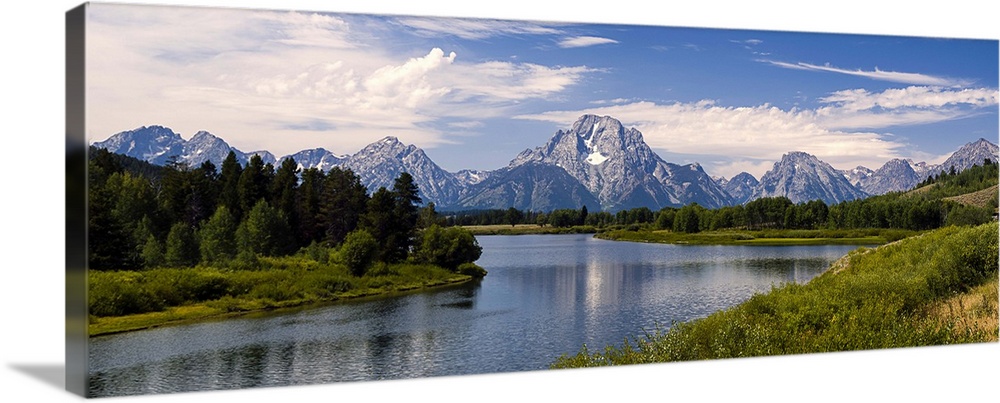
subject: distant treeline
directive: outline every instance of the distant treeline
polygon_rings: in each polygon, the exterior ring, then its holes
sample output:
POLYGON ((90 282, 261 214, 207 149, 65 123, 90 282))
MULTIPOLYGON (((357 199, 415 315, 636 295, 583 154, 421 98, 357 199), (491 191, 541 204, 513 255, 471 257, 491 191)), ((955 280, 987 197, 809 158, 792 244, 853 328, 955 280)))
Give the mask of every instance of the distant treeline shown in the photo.
POLYGON ((481 250, 473 237, 467 232, 441 229, 435 225, 433 205, 421 209, 418 188, 411 175, 402 172, 391 189, 381 188, 369 195, 357 175, 348 169, 334 168, 327 173, 315 168, 300 170, 294 159, 284 159, 277 168, 254 155, 243 168, 231 151, 218 170, 211 161, 194 168, 173 161, 161 167, 92 147, 89 162, 89 230, 88 235, 90 268, 97 270, 138 270, 159 267, 191 267, 199 264, 226 267, 252 268, 258 256, 282 256, 300 252, 318 256, 324 261, 332 254, 359 276, 374 262, 394 263, 409 260, 435 264, 454 270, 460 265, 477 259, 481 250))
POLYGON ((819 200, 796 204, 786 197, 759 198, 744 205, 730 206, 709 210, 695 203, 681 207, 668 207, 655 211, 645 207, 622 210, 615 213, 603 212, 589 212, 587 206, 576 209, 560 209, 547 212, 524 211, 515 209, 476 210, 447 213, 441 221, 443 225, 502 225, 531 224, 565 227, 585 225, 599 228, 618 227, 650 227, 690 233, 706 230, 735 229, 759 230, 764 229, 843 229, 882 228, 925 230, 948 225, 973 225, 985 223, 991 219, 997 205, 995 194, 988 207, 967 206, 943 198, 970 193, 998 185, 998 165, 987 158, 982 164, 956 173, 954 169, 929 177, 914 190, 907 192, 897 192, 829 205, 819 200))

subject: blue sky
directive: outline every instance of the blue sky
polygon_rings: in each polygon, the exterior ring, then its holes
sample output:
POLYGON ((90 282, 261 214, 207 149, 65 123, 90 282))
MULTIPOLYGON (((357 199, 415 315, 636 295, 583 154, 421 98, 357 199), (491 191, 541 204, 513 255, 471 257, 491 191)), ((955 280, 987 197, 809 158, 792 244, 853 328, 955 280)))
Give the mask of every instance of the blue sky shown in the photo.
POLYGON ((500 168, 522 150, 544 144, 556 130, 568 128, 583 113, 610 115, 643 132, 646 141, 669 163, 700 162, 709 174, 730 177, 743 170, 760 177, 785 151, 807 151, 843 170, 862 165, 874 169, 892 157, 939 163, 958 147, 981 137, 998 142, 998 48, 996 40, 950 39, 516 21, 91 4, 88 30, 88 136, 96 142, 120 131, 153 124, 168 126, 188 139, 200 129, 212 132, 244 151, 267 149, 279 156, 318 146, 343 155, 390 134, 422 148, 445 170, 500 168))

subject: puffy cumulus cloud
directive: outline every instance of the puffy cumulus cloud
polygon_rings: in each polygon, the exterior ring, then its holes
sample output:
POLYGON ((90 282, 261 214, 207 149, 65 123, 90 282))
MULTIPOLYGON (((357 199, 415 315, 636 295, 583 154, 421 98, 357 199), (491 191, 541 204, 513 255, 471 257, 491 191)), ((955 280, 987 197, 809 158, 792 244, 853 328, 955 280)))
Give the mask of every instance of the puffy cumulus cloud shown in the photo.
POLYGON ((535 35, 556 34, 560 33, 559 29, 544 25, 530 22, 508 21, 481 19, 460 19, 450 18, 409 17, 405 18, 396 18, 395 23, 414 29, 416 33, 426 36, 438 36, 447 35, 454 36, 464 39, 471 39, 475 40, 504 35, 517 35, 528 34, 535 35))
POLYGON ((969 85, 969 81, 966 80, 915 73, 884 71, 877 68, 871 71, 867 71, 859 69, 855 70, 844 69, 828 65, 817 65, 803 62, 793 63, 761 59, 761 62, 784 68, 798 70, 828 72, 864 77, 876 80, 895 82, 900 83, 933 86, 961 87, 969 85))
MULTIPOLYGON (((451 141, 442 132, 432 129, 430 123, 447 118, 467 118, 478 119, 499 115, 520 100, 544 97, 564 90, 592 70, 585 67, 549 67, 531 64, 503 62, 460 64, 456 53, 434 48, 423 56, 366 70, 354 67, 342 60, 305 66, 302 70, 286 69, 267 77, 254 74, 224 74, 212 80, 213 86, 178 86, 166 91, 167 98, 182 104, 208 105, 213 110, 231 110, 260 121, 271 122, 271 128, 285 137, 302 137, 303 127, 317 127, 316 120, 323 122, 319 127, 337 128, 332 141, 356 148, 390 134, 428 148, 451 141), (307 125, 295 123, 299 121, 314 122, 307 125)), ((308 135, 301 143, 282 140, 266 146, 278 153, 298 151, 294 147, 315 146, 315 139, 308 135)), ((337 152, 350 152, 338 147, 337 152)))
POLYGON ((740 158, 706 164, 710 174, 731 177, 744 169, 758 177, 786 152, 794 150, 811 153, 840 169, 851 168, 860 165, 876 168, 890 158, 905 158, 906 145, 885 134, 864 130, 845 130, 860 128, 878 129, 896 125, 926 123, 969 116, 983 106, 996 105, 996 90, 974 91, 912 88, 873 94, 863 91, 844 91, 833 94, 825 101, 830 104, 814 110, 793 108, 786 110, 768 104, 746 107, 721 106, 710 100, 664 105, 648 102, 636 102, 571 111, 554 111, 538 114, 517 116, 518 118, 568 124, 584 113, 613 116, 628 126, 634 126, 642 132, 647 143, 653 148, 676 154, 735 156, 740 158), (885 103, 873 102, 866 108, 860 108, 865 97, 893 100, 885 103), (951 109, 934 109, 935 106, 957 106, 951 109))
POLYGON ((433 72, 453 63, 456 56, 455 51, 445 56, 443 50, 434 47, 426 56, 419 58, 412 58, 402 65, 396 66, 387 66, 380 68, 364 79, 364 101, 366 107, 384 107, 401 106, 408 109, 415 109, 424 102, 447 94, 451 90, 443 86, 434 86, 429 83, 428 76, 433 72))
POLYGON ((613 39, 600 37, 588 36, 576 36, 562 39, 558 42, 558 46, 562 48, 572 48, 593 46, 597 45, 618 43, 618 41, 613 39))

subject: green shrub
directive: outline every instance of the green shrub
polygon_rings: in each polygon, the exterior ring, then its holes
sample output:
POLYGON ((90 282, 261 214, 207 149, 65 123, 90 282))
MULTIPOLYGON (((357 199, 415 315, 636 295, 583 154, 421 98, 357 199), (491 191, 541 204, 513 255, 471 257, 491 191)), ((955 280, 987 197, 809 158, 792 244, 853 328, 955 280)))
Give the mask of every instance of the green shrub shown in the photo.
POLYGON ((459 265, 457 271, 459 274, 468 275, 477 278, 485 277, 487 275, 487 271, 483 268, 479 266, 474 263, 464 263, 459 265))
POLYGON ((88 302, 91 315, 100 316, 114 316, 157 311, 162 310, 165 306, 163 299, 156 295, 149 287, 144 274, 136 272, 103 272, 91 271, 88 280, 88 302))
POLYGON ((451 227, 443 229, 437 225, 433 225, 422 232, 418 248, 415 254, 418 261, 434 264, 456 272, 460 264, 473 262, 481 256, 482 250, 474 236, 467 230, 460 227, 451 227))
POLYGON ((348 267, 351 273, 355 276, 362 277, 376 259, 379 247, 374 237, 368 232, 362 229, 358 229, 348 234, 340 248, 338 254, 339 261, 348 267))

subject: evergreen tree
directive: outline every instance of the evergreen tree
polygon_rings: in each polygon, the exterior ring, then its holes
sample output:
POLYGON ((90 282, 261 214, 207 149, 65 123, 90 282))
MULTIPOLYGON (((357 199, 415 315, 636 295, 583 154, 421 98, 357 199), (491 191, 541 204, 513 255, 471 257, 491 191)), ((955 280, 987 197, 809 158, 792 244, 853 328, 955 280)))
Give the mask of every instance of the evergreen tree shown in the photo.
MULTIPOLYGON (((367 189, 360 183, 360 178, 350 170, 335 167, 328 172, 322 189, 323 193, 320 206, 320 218, 324 228, 325 238, 328 245, 333 246, 339 245, 349 233, 358 227, 360 217, 365 213, 368 202, 367 189)), ((394 208, 390 206, 386 212, 391 213, 394 208)))
POLYGON ((234 152, 230 151, 225 160, 223 161, 219 178, 220 192, 218 198, 218 204, 226 205, 234 217, 243 217, 243 213, 242 206, 240 202, 239 183, 243 170, 236 157, 234 152))
POLYGON ((134 264, 129 258, 132 254, 130 235, 123 229, 121 224, 113 215, 112 211, 115 201, 105 185, 90 177, 90 185, 87 205, 88 209, 88 256, 89 268, 97 270, 119 270, 132 268, 134 264))
POLYGON ((166 265, 177 267, 189 267, 193 266, 197 263, 199 256, 199 250, 194 232, 190 226, 183 222, 177 222, 171 228, 166 241, 166 248, 164 256, 166 265))
POLYGON ((418 188, 414 181, 413 177, 407 172, 403 172, 395 179, 392 191, 395 201, 395 211, 397 218, 398 240, 398 244, 392 246, 404 251, 403 258, 404 258, 410 247, 416 234, 419 205, 423 202, 420 197, 418 188))
POLYGON ((273 256, 288 254, 294 250, 294 244, 292 240, 291 232, 283 215, 280 211, 272 207, 264 200, 259 200, 251 209, 246 218, 238 227, 236 237, 237 246, 240 252, 246 251, 254 255, 273 256))
POLYGON ((262 199, 268 200, 269 180, 273 173, 269 173, 267 169, 270 164, 264 165, 262 158, 258 155, 253 155, 239 178, 238 188, 240 205, 245 215, 262 199))
POLYGON ((224 205, 220 205, 199 231, 200 247, 200 254, 202 262, 209 264, 217 264, 227 262, 235 257, 236 253, 236 239, 235 235, 238 224, 229 212, 228 208, 224 205))
POLYGON ((322 217, 321 202, 324 186, 325 176, 323 172, 315 167, 303 171, 301 175, 301 182, 296 191, 296 205, 295 209, 299 224, 295 231, 299 245, 307 245, 325 240, 326 228, 322 217))
POLYGON ((220 192, 218 184, 219 180, 219 175, 214 164, 210 161, 206 161, 190 173, 191 191, 188 202, 188 210, 187 215, 190 222, 197 224, 208 218, 216 209, 220 192))
MULTIPOLYGON (((299 170, 298 165, 294 159, 289 157, 283 160, 277 171, 271 184, 271 188, 270 192, 272 205, 285 216, 289 226, 293 233, 298 233, 299 219, 296 208, 296 193, 298 185, 298 176, 299 170)), ((299 245, 296 241, 296 246, 305 246, 305 244, 299 245)))
POLYGON ((368 201, 365 213, 361 216, 359 228, 363 229, 370 234, 381 247, 378 260, 385 262, 393 262, 402 260, 405 256, 405 251, 399 251, 397 241, 399 230, 395 212, 396 200, 391 192, 381 186, 368 201))
POLYGON ((187 165, 171 160, 164 169, 162 178, 160 182, 160 189, 158 199, 161 210, 167 223, 175 223, 180 221, 184 221, 190 225, 194 225, 188 214, 188 202, 191 195, 192 188, 187 165))

